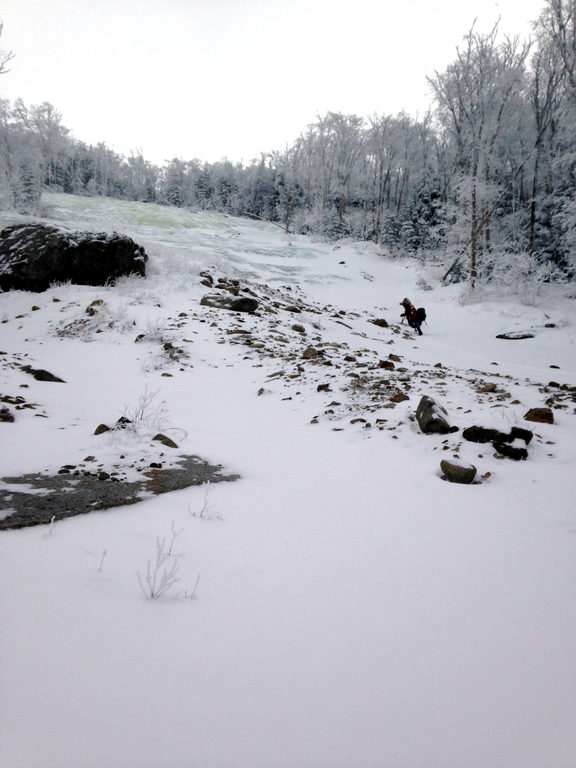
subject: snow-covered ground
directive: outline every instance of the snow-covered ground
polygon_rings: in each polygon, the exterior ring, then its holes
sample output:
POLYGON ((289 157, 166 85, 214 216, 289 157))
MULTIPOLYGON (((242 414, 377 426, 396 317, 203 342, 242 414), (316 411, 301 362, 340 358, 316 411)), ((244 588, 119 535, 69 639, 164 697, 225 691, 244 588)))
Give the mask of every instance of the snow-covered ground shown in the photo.
POLYGON ((551 288, 532 307, 504 299, 483 303, 461 303, 461 286, 441 287, 410 262, 383 258, 370 244, 327 244, 283 233, 274 225, 135 203, 48 195, 47 219, 76 229, 117 230, 135 238, 151 256, 146 280, 124 279, 115 287, 55 286, 45 293, 7 292, 0 297, 0 392, 36 407, 14 409, 14 423, 0 423, 1 478, 80 465, 91 455, 104 471, 152 457, 150 436, 159 429, 177 441, 180 451, 163 447, 164 455, 195 454, 242 476, 238 481, 189 488, 126 506, 25 529, 0 531, 0 765, 4 768, 572 768, 576 763, 576 416, 573 387, 576 383, 575 287, 551 288), (253 317, 200 306, 202 271, 240 281, 257 295, 264 311, 253 317), (462 440, 461 429, 473 425, 534 430, 527 461, 498 458, 491 447, 462 440), (138 582, 155 554, 157 537, 170 541, 180 581, 162 599, 145 599, 138 582), (424 393, 440 400, 460 433, 424 436, 413 417, 424 393), (464 486, 441 481, 440 459, 454 456, 478 467, 478 484, 464 486), (397 325, 405 295, 429 312, 422 338, 397 325), (136 429, 93 435, 96 426, 133 413, 144 403, 147 412, 136 429), (555 424, 526 422, 527 409, 553 404, 555 424), (21 370, 23 364, 50 370, 67 383, 38 382, 21 370), (534 338, 514 342, 494 338, 505 331, 530 331, 534 338), (385 317, 388 328, 368 322, 385 317), (308 346, 321 354, 304 358, 308 346))

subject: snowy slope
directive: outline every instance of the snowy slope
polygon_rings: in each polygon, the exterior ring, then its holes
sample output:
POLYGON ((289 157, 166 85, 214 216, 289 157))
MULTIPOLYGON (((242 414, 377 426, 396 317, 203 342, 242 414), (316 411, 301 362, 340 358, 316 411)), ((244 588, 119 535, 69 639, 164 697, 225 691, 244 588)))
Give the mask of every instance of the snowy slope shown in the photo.
POLYGON ((79 516, 47 526, 0 532, 0 765, 5 768, 465 768, 571 768, 576 758, 575 557, 576 512, 575 409, 572 388, 576 383, 575 329, 569 288, 549 289, 533 307, 502 299, 480 304, 461 303, 459 287, 442 288, 410 262, 385 260, 370 244, 328 244, 286 234, 273 225, 134 203, 46 195, 47 219, 70 227, 124 232, 144 245, 151 258, 149 276, 107 288, 56 286, 42 294, 0 294, 0 394, 19 395, 37 407, 15 410, 15 423, 1 423, 0 477, 60 469, 93 455, 104 470, 132 473, 134 461, 152 458, 151 433, 160 429, 174 438, 183 453, 196 454, 242 476, 239 481, 177 491, 130 506, 79 516), (515 425, 535 431, 527 462, 498 458, 491 447, 463 441, 460 433, 423 436, 412 416, 423 393, 439 399, 458 428, 479 424, 506 430, 515 425), (267 311, 243 316, 198 305, 205 292, 200 271, 249 286, 267 311), (137 582, 160 539, 175 534, 173 553, 181 579, 164 599, 145 600, 137 582), (440 480, 439 459, 455 456, 478 467, 479 484, 462 487, 440 480), (429 321, 419 339, 397 324, 404 295, 427 308, 429 321), (96 426, 132 412, 148 397, 149 417, 134 431, 92 435, 96 426), (522 415, 551 401, 556 424, 529 424, 522 415), (21 372, 21 363, 51 370, 67 384, 39 382, 21 372), (496 340, 498 332, 530 330, 535 338, 519 341, 496 340), (92 316, 85 310, 96 299, 104 302, 92 316), (315 359, 302 357, 309 346, 321 352, 315 359), (394 370, 380 368, 393 354, 394 370), (419 291, 423 276, 434 290, 419 291), (368 322, 387 318, 388 329, 368 322))

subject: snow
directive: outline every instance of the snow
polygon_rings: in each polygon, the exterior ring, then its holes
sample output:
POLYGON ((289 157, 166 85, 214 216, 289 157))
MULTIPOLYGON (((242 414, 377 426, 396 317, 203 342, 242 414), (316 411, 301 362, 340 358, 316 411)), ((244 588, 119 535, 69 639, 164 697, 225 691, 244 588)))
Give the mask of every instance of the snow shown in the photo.
POLYGON ((500 297, 479 304, 461 300, 462 286, 439 287, 432 274, 423 275, 435 290, 420 292, 421 270, 410 261, 385 259, 369 244, 343 242, 337 246, 283 233, 274 225, 134 203, 47 195, 47 221, 75 229, 124 232, 144 246, 151 258, 146 280, 125 279, 115 287, 55 286, 41 295, 17 291, 0 295, 0 393, 23 396, 38 408, 14 411, 15 423, 0 423, 2 478, 49 470, 94 456, 106 469, 123 457, 126 467, 149 450, 150 432, 161 427, 182 449, 241 475, 240 481, 187 489, 40 527, 0 532, 0 764, 5 768, 439 768, 572 768, 576 754, 576 603, 574 599, 576 511, 574 401, 557 399, 553 425, 526 423, 522 415, 560 390, 547 384, 576 385, 575 327, 569 287, 549 287, 533 307, 500 297), (349 345, 322 347, 333 366, 308 367, 300 378, 287 379, 295 364, 231 341, 226 329, 243 328, 262 341, 264 320, 201 307, 200 270, 246 280, 326 312, 278 313, 277 349, 294 350, 322 344, 349 345), (463 442, 460 434, 423 436, 412 418, 422 394, 429 394, 448 409, 450 424, 533 429, 528 461, 497 459, 491 446, 463 442), (413 379, 408 399, 390 410, 360 386, 352 392, 340 357, 345 351, 370 364, 394 352, 413 379), (168 598, 145 600, 138 584, 159 538, 171 539, 171 529, 182 530, 173 543, 181 580, 168 598), (368 317, 398 323, 404 295, 428 309, 423 337, 373 326, 368 317), (133 430, 92 435, 98 423, 111 423, 151 392, 150 417, 133 430), (476 465, 481 483, 465 487, 440 480, 440 459, 476 465), (10 364, 18 361, 56 373, 66 384, 38 382, 10 364), (172 362, 160 353, 162 337, 183 348, 187 356, 172 362), (534 339, 498 341, 497 333, 530 329, 534 339), (97 298, 106 301, 104 313, 88 318, 84 309, 97 298), (83 318, 76 335, 57 334, 83 318), (305 339, 291 330, 292 323, 305 325, 305 339), (483 385, 495 382, 495 393, 478 394, 483 385))

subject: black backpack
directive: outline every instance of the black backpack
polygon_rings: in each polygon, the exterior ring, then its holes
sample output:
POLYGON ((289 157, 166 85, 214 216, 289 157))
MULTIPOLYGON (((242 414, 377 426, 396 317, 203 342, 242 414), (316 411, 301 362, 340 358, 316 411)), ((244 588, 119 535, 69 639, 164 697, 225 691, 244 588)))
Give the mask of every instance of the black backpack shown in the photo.
POLYGON ((421 324, 425 322, 426 320, 426 312, 425 308, 421 307, 416 309, 416 311, 417 321, 421 324))

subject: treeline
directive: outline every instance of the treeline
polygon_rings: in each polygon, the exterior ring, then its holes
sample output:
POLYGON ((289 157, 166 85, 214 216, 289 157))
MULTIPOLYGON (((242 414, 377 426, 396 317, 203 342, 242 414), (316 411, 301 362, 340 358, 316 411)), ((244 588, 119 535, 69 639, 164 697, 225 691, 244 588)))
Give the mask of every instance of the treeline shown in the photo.
POLYGON ((0 100, 0 200, 2 207, 34 213, 44 187, 76 194, 98 195, 219 211, 277 222, 288 232, 307 233, 333 239, 347 236, 376 241, 392 251, 443 254, 454 277, 497 279, 508 266, 522 262, 524 270, 538 270, 553 280, 576 275, 576 0, 547 0, 530 42, 499 36, 497 26, 489 34, 470 29, 447 69, 428 78, 434 102, 430 113, 418 121, 407 115, 375 115, 368 118, 332 113, 320 117, 288 149, 263 156, 249 164, 173 159, 161 168, 151 164, 138 151, 125 158, 101 144, 92 147, 74 138, 62 124, 60 115, 50 103, 29 107, 0 100))

